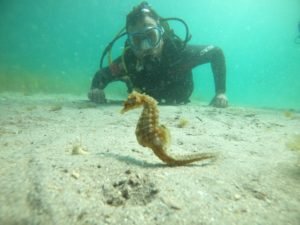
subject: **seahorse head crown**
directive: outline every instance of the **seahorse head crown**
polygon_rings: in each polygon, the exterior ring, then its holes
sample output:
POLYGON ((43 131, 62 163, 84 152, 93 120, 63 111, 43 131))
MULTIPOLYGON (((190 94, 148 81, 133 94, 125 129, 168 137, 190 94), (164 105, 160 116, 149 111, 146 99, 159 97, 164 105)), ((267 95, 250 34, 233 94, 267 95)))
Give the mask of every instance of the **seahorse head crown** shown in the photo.
POLYGON ((144 96, 141 94, 135 91, 133 91, 128 97, 128 99, 124 102, 124 106, 121 112, 122 113, 124 113, 130 110, 140 107, 144 104, 144 96))

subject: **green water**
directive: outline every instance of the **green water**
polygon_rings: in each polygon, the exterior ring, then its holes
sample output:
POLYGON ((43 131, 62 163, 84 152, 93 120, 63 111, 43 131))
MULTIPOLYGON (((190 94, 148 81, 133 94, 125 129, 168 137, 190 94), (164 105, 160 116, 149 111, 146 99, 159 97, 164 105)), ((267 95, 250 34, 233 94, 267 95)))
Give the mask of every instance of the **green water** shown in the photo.
MULTIPOLYGON (((7 91, 15 91, 25 93, 66 93, 83 94, 87 93, 92 78, 99 65, 99 58, 104 47, 124 25, 126 15, 132 7, 140 2, 132 0, 114 0, 110 1, 100 0, 62 0, 58 1, 50 0, 29 0, 25 1, 9 0, 0 0, 0 92, 7 91)), ((197 44, 213 44, 222 48, 225 52, 227 63, 227 93, 231 104, 259 107, 290 108, 300 109, 300 45, 294 44, 294 39, 299 33, 296 25, 300 19, 300 0, 264 0, 260 1, 244 0, 210 1, 190 0, 184 1, 154 0, 149 2, 162 17, 179 17, 185 20, 188 24, 193 37, 190 43, 197 44)), ((195 100, 208 101, 212 98, 214 89, 211 70, 209 65, 199 66, 194 70, 195 90, 193 96, 195 100)), ((125 86, 117 83, 121 88, 108 89, 112 92, 118 92, 125 97, 125 86)), ((123 40, 114 47, 114 56, 120 55, 123 40)), ((175 24, 175 28, 180 32, 180 27, 175 24)))

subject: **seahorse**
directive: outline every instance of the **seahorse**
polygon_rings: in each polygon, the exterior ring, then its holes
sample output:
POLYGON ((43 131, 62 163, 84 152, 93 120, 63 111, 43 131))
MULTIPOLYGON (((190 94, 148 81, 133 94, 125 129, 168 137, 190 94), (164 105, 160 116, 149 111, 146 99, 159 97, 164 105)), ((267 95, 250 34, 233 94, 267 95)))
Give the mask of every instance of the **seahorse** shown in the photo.
POLYGON ((128 98, 124 103, 123 109, 120 111, 123 113, 136 108, 143 107, 142 112, 137 124, 135 132, 138 143, 144 147, 150 148, 158 158, 170 166, 179 166, 188 164, 197 161, 208 159, 215 158, 215 155, 211 153, 203 153, 183 155, 172 155, 167 151, 170 145, 170 133, 168 129, 163 125, 159 124, 159 113, 157 105, 157 101, 149 95, 143 94, 133 91, 128 97, 128 98))

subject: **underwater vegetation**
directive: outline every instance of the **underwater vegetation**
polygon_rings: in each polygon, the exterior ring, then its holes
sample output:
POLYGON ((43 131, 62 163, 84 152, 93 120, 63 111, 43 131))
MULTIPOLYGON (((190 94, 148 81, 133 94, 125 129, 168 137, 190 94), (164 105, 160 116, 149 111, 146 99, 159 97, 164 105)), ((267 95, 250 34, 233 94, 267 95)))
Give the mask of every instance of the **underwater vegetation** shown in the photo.
POLYGON ((88 153, 88 149, 87 151, 86 145, 85 147, 82 143, 82 139, 81 134, 80 136, 77 140, 72 143, 71 152, 72 155, 87 155, 88 153))
POLYGON ((296 135, 287 142, 286 145, 289 150, 294 151, 297 153, 298 153, 298 160, 297 164, 299 167, 300 170, 300 134, 298 134, 296 135))
POLYGON ((74 144, 72 148, 72 155, 84 155, 88 154, 88 152, 84 146, 81 145, 83 144, 74 144))
POLYGON ((183 118, 179 118, 179 120, 177 124, 178 129, 179 128, 183 128, 187 126, 188 126, 189 122, 187 119, 183 118))
POLYGON ((292 119, 296 119, 300 116, 296 116, 299 114, 294 110, 290 109, 291 110, 284 111, 283 114, 286 118, 292 119))
POLYGON ((297 135, 296 135, 290 140, 286 143, 286 145, 290 150, 299 152, 300 155, 300 134, 299 134, 297 135))
POLYGON ((43 72, 31 71, 27 69, 17 68, 2 68, 0 65, 0 92, 17 92, 22 93, 26 95, 37 93, 64 93, 81 94, 85 94, 89 88, 90 82, 89 77, 79 73, 60 74, 53 72, 43 72))
POLYGON ((60 111, 62 109, 62 105, 55 105, 51 106, 52 107, 48 110, 53 112, 56 111, 60 111))

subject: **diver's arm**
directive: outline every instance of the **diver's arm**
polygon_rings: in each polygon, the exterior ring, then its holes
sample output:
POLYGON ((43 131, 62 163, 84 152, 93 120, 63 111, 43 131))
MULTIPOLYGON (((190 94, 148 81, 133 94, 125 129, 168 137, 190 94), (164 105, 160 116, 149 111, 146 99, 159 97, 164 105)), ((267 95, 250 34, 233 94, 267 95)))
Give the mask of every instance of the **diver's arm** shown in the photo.
POLYGON ((91 85, 91 89, 95 89, 96 88, 100 89, 104 89, 107 85, 108 84, 113 81, 113 78, 109 70, 109 68, 105 68, 97 71, 94 76, 91 85))
POLYGON ((121 81, 125 82, 129 90, 131 86, 131 84, 130 80, 127 76, 123 75, 125 74, 121 61, 120 57, 119 57, 111 63, 109 67, 106 67, 97 71, 94 76, 92 81, 90 90, 88 94, 89 99, 94 102, 99 103, 105 103, 106 101, 105 97, 104 88, 110 83, 114 81, 121 81))
POLYGON ((211 66, 214 78, 215 90, 215 97, 212 99, 211 104, 217 107, 227 107, 226 88, 226 67, 225 58, 223 52, 220 48, 210 45, 204 46, 198 45, 200 46, 194 46, 188 45, 184 51, 183 50, 183 55, 182 59, 186 62, 183 64, 188 65, 192 68, 202 64, 209 63, 211 64, 211 66))
POLYGON ((111 76, 108 69, 107 68, 105 69, 101 69, 96 72, 93 78, 91 85, 91 87, 88 93, 88 97, 92 102, 99 103, 106 103, 106 100, 104 90, 103 90, 110 81, 111 83, 111 76))

